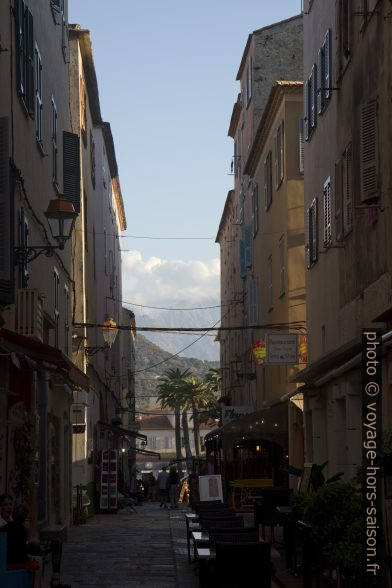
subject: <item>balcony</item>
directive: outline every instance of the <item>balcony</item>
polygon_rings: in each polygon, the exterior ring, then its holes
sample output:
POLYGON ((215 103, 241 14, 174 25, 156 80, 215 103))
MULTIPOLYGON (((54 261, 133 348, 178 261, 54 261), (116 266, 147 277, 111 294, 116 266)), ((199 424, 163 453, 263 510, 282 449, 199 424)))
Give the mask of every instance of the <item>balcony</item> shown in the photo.
POLYGON ((38 289, 16 289, 15 304, 7 308, 4 313, 5 327, 10 330, 14 331, 21 335, 34 337, 43 342, 43 297, 38 289))

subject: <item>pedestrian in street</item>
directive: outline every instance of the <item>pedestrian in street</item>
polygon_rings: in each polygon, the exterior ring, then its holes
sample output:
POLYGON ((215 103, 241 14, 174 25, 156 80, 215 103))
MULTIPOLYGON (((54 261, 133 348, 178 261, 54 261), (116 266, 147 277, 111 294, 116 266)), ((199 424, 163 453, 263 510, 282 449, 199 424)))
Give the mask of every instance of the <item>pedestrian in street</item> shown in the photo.
POLYGON ((12 496, 8 494, 0 494, 0 528, 12 521, 13 501, 14 503, 12 496))
POLYGON ((167 470, 166 466, 162 466, 162 471, 158 475, 158 486, 160 502, 160 507, 167 509, 168 495, 168 484, 169 474, 167 470))
POLYGON ((176 467, 172 467, 170 470, 168 482, 169 484, 169 491, 171 506, 171 508, 178 508, 178 504, 179 482, 179 476, 176 467))

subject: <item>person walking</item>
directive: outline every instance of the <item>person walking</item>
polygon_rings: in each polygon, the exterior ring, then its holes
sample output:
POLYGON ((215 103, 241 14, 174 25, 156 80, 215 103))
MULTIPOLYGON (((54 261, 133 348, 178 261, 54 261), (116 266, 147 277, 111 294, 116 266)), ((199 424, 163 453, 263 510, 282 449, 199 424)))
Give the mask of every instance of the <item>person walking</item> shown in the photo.
POLYGON ((169 484, 169 492, 170 496, 171 508, 178 508, 178 504, 179 482, 179 476, 176 467, 172 467, 170 470, 168 482, 169 484))
POLYGON ((160 503, 160 507, 167 509, 168 495, 168 484, 169 474, 167 470, 166 466, 162 466, 162 471, 158 475, 158 481, 157 479, 159 493, 160 503))

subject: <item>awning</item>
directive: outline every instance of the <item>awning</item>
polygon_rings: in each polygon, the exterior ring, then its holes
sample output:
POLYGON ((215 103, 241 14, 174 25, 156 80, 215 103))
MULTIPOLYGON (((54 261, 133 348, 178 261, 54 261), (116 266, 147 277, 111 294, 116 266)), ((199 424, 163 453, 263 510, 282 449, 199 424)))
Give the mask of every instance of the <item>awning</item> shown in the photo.
POLYGON ((11 352, 14 352, 25 355, 31 359, 38 362, 45 362, 65 371, 68 379, 72 384, 89 392, 89 378, 65 355, 59 350, 34 338, 19 334, 4 328, 0 328, 0 346, 11 352))
POLYGON ((147 442, 147 436, 137 432, 114 425, 100 421, 98 421, 98 425, 102 428, 107 430, 111 430, 113 432, 118 435, 131 437, 139 439, 147 442))
POLYGON ((150 450, 147 450, 139 448, 131 448, 130 451, 134 451, 137 453, 154 456, 158 456, 159 459, 161 459, 161 456, 159 452, 155 452, 150 450))

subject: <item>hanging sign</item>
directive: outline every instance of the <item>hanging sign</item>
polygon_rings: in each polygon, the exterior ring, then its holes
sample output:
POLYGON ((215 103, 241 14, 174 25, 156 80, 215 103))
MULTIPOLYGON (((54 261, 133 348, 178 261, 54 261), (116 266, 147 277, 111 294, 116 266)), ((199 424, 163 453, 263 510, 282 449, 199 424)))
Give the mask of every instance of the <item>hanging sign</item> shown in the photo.
POLYGON ((223 426, 227 424, 232 421, 242 417, 255 411, 255 406, 222 406, 222 424, 223 426))
POLYGON ((283 365, 298 364, 298 341, 297 334, 273 333, 269 333, 267 336, 267 364, 283 365))
POLYGON ((299 363, 306 364, 308 363, 308 336, 306 335, 300 335, 298 336, 299 358, 299 363))

